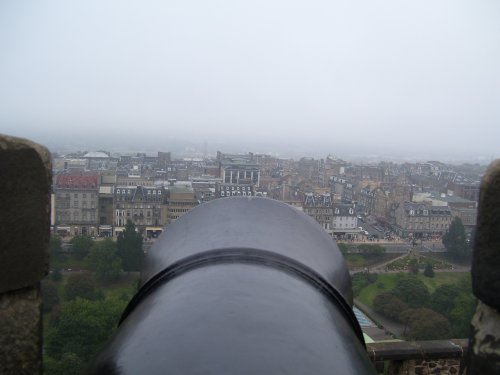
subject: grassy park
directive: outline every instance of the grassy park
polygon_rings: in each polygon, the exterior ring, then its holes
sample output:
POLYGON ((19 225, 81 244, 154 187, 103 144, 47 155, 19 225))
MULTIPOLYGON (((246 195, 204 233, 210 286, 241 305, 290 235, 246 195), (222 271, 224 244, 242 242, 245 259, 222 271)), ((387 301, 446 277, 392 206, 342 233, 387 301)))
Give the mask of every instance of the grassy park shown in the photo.
MULTIPOLYGON (((391 273, 389 274, 378 274, 377 281, 374 283, 368 285, 362 289, 357 297, 361 302, 371 307, 373 306, 373 300, 376 295, 380 293, 389 291, 395 287, 399 276, 397 273, 391 273)), ((433 278, 425 277, 422 273, 415 276, 423 282, 431 294, 439 286, 445 284, 456 284, 460 280, 471 275, 467 272, 437 272, 433 278)))

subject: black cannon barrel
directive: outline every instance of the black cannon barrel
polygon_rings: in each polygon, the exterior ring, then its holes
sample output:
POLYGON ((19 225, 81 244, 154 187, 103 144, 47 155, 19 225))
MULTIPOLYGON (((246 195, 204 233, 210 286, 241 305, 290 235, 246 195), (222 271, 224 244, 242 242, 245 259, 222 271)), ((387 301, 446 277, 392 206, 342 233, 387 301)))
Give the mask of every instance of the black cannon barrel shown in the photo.
POLYGON ((264 198, 242 197, 215 200, 197 207, 167 228, 147 255, 141 278, 141 287, 124 312, 116 335, 92 365, 89 373, 102 374, 375 374, 366 352, 362 332, 352 310, 351 283, 347 268, 336 244, 316 222, 296 209, 280 202, 264 198))

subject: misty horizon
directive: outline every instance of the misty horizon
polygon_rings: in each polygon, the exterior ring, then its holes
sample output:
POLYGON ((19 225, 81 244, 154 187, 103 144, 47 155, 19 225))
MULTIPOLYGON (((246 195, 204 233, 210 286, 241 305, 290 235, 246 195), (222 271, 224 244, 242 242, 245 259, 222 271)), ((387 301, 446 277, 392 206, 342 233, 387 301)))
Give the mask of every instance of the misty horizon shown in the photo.
POLYGON ((211 4, 199 1, 138 3, 130 1, 68 3, 61 0, 6 2, 0 5, 0 47, 3 53, 0 63, 0 133, 28 138, 46 145, 53 151, 68 149, 114 149, 152 152, 159 150, 182 152, 183 148, 199 145, 212 153, 216 150, 270 153, 286 156, 326 157, 329 153, 345 159, 373 159, 469 161, 485 163, 500 156, 498 141, 500 137, 500 3, 493 1, 474 3, 456 1, 404 3, 393 0, 378 4, 366 1, 344 2, 316 0, 312 2, 278 0, 237 3, 221 0, 211 4))

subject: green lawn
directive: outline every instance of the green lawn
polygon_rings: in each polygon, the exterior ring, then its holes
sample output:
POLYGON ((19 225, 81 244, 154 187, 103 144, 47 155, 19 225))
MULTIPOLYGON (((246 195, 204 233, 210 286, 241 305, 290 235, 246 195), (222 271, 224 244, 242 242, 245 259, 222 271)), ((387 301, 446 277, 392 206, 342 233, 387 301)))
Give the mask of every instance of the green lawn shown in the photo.
POLYGON ((396 284, 396 278, 397 274, 379 274, 376 282, 365 287, 360 293, 357 298, 363 303, 367 305, 372 306, 372 302, 375 296, 379 293, 392 289, 396 284))
POLYGON ((365 260, 361 255, 357 254, 345 254, 344 257, 349 268, 350 267, 363 267, 365 263, 365 260))
MULTIPOLYGON (((372 306, 373 299, 378 294, 382 292, 387 291, 395 287, 397 279, 397 273, 392 273, 390 274, 379 274, 376 282, 365 287, 360 293, 357 298, 363 303, 369 306, 372 306)), ((467 272, 436 272, 434 278, 430 278, 426 277, 422 274, 418 274, 417 277, 424 282, 424 283, 428 288, 431 294, 439 285, 446 284, 453 284, 458 282, 462 278, 470 274, 467 272)))
POLYGON ((389 253, 381 254, 369 254, 347 253, 349 254, 344 254, 344 258, 349 268, 371 267, 375 265, 389 261, 399 256, 400 254, 389 253))

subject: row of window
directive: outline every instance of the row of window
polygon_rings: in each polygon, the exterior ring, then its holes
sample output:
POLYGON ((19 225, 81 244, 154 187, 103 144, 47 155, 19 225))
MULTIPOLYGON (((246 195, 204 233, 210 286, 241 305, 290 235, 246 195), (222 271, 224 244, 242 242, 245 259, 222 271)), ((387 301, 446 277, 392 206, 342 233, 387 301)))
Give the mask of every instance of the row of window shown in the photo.
POLYGON ((249 186, 223 186, 221 190, 223 189, 227 191, 240 191, 240 187, 241 189, 241 191, 251 191, 251 187, 249 186))
MULTIPOLYGON (((147 189, 147 194, 150 195, 160 195, 162 194, 162 190, 157 190, 147 189)), ((131 189, 116 189, 116 193, 119 194, 131 194, 131 189)))
POLYGON ((416 225, 409 224, 408 227, 408 229, 415 229, 419 230, 430 229, 448 229, 449 225, 445 224, 438 224, 430 225, 414 224, 416 225))
MULTIPOLYGON (((349 224, 345 224, 344 228, 353 228, 356 226, 353 224, 352 223, 349 227, 349 224)), ((342 223, 337 227, 342 228, 343 228, 343 224, 342 223)), ((336 228, 336 223, 331 224, 333 225, 333 228, 336 228)))
MULTIPOLYGON (((136 216, 144 216, 144 211, 142 210, 138 211, 140 212, 129 211, 131 210, 123 211, 123 210, 121 211, 117 210, 116 212, 116 216, 118 217, 123 216, 130 217, 131 215, 136 216)), ((151 211, 147 210, 146 211, 146 217, 151 217, 151 211)))
MULTIPOLYGON (((73 198, 77 199, 81 198, 80 197, 84 199, 87 198, 87 193, 73 193, 73 198)), ((70 198, 70 193, 58 193, 57 196, 59 198, 70 198)), ((96 198, 96 194, 92 193, 88 194, 88 196, 92 199, 96 198)))
POLYGON ((88 214, 84 211, 80 216, 80 212, 76 211, 72 213, 66 212, 64 212, 58 213, 56 219, 59 223, 63 223, 72 221, 77 222, 82 221, 86 221, 95 222, 96 220, 96 216, 94 212, 92 212, 88 214))
POLYGON ((123 204, 125 205, 116 204, 116 208, 118 209, 122 208, 123 209, 143 209, 147 208, 148 209, 160 209, 160 206, 151 205, 147 205, 139 204, 141 205, 136 204, 133 206, 130 204, 123 204))
POLYGON ((244 192, 238 191, 226 191, 228 192, 221 191, 220 193, 221 197, 223 197, 228 196, 226 197, 233 196, 250 196, 252 195, 251 192, 242 191, 244 192))

